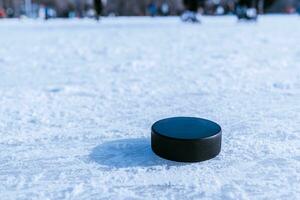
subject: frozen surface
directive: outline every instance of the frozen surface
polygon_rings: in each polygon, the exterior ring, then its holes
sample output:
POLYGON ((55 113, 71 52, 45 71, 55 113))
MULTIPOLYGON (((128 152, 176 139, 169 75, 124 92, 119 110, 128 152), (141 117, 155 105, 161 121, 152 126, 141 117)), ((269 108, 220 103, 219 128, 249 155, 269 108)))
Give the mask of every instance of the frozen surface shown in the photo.
POLYGON ((260 18, 259 23, 237 23, 234 17, 204 17, 202 25, 183 24, 176 18, 133 18, 105 19, 100 23, 87 20, 56 20, 47 22, 26 20, 0 20, 0 199, 192 199, 300 199, 300 18, 296 16, 267 16, 260 18), (206 118, 219 122, 223 129, 223 143, 222 152, 217 158, 203 163, 185 164, 162 160, 151 152, 149 141, 151 124, 157 120, 172 116, 194 116, 206 118))

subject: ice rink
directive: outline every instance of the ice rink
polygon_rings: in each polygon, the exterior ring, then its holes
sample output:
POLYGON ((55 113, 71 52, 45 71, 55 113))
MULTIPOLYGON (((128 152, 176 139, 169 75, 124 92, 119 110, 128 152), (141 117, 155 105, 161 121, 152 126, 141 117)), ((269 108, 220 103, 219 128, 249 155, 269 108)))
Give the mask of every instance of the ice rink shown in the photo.
POLYGON ((300 199, 300 16, 271 15, 261 17, 257 23, 238 23, 234 17, 202 17, 202 24, 184 24, 177 18, 105 18, 99 23, 89 20, 51 20, 46 22, 37 20, 0 20, 0 192, 2 200, 19 199, 110 199, 115 200, 130 199, 225 199, 300 199), (173 116, 193 116, 211 119, 219 123, 223 129, 222 153, 217 157, 207 162, 191 164, 166 161, 153 154, 150 147, 150 127, 156 120, 173 116))

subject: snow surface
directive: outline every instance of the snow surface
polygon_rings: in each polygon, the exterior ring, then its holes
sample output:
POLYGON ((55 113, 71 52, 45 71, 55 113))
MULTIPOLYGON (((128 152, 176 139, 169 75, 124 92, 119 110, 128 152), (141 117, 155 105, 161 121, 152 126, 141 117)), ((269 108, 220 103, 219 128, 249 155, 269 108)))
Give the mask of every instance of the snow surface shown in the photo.
POLYGON ((238 23, 234 17, 204 17, 202 25, 184 24, 176 18, 108 18, 99 23, 89 20, 52 20, 47 22, 30 20, 0 20, 0 199, 192 199, 300 199, 300 36, 300 18, 296 16, 264 16, 256 23, 238 23), (173 116, 193 116, 207 118, 220 123, 223 129, 222 153, 213 160, 192 164, 179 163, 163 160, 153 154, 150 148, 150 127, 156 120, 173 116))

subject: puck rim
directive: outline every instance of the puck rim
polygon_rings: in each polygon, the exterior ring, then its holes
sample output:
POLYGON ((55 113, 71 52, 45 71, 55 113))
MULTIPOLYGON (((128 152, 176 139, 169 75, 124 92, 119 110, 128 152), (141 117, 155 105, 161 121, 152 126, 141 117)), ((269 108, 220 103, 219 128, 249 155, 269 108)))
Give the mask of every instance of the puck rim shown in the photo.
POLYGON ((167 139, 187 141, 198 141, 212 139, 215 137, 218 137, 219 134, 222 134, 222 130, 221 126, 217 123, 213 121, 203 118, 193 117, 179 116, 177 117, 170 117, 159 120, 154 123, 151 127, 151 132, 160 135, 161 137, 165 137, 167 139), (178 118, 182 118, 191 119, 196 120, 194 119, 200 120, 204 120, 209 122, 212 123, 218 127, 219 131, 207 137, 199 138, 185 138, 169 137, 171 136, 164 135, 158 132, 154 129, 154 126, 160 122, 166 120, 175 119, 178 118))

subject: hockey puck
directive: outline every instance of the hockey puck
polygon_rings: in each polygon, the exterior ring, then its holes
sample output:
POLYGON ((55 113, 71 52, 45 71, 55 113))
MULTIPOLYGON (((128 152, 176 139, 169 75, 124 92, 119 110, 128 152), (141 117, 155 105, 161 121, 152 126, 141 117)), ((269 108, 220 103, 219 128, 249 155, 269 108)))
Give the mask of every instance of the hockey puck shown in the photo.
POLYGON ((219 154, 221 150, 221 146, 222 132, 221 127, 216 123, 209 120, 199 118, 189 117, 175 117, 161 120, 153 124, 151 132, 151 147, 154 153, 161 157, 165 159, 171 160, 179 162, 198 162, 208 160, 215 157, 219 154))

